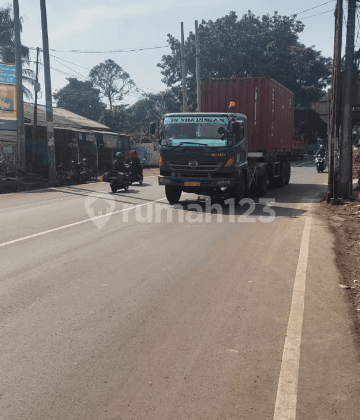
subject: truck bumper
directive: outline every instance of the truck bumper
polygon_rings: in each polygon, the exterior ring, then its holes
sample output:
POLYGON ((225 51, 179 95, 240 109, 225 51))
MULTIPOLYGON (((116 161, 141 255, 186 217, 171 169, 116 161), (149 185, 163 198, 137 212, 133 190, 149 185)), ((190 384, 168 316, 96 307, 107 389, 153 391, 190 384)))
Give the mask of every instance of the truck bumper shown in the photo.
POLYGON ((158 179, 159 185, 169 185, 186 188, 190 187, 201 188, 212 188, 233 187, 237 184, 235 179, 219 178, 195 177, 181 177, 163 176, 159 176, 158 179))

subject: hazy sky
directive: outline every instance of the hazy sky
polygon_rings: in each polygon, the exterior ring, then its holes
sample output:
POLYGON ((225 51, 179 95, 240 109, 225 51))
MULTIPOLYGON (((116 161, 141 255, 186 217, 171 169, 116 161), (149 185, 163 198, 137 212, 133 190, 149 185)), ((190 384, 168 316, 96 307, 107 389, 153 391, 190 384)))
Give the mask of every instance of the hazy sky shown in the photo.
MULTIPOLYGON (((184 22, 185 39, 190 31, 194 32, 195 20, 215 20, 233 11, 240 17, 250 9, 256 15, 272 14, 277 11, 282 15, 298 14, 298 18, 305 24, 305 29, 299 39, 307 46, 313 46, 327 57, 333 57, 334 16, 333 12, 336 2, 327 0, 292 2, 288 0, 253 0, 249 2, 234 0, 184 0, 180 1, 170 0, 135 0, 131 1, 115 0, 103 0, 98 2, 90 0, 47 0, 47 11, 50 49, 54 49, 50 58, 52 70, 52 92, 56 91, 67 84, 66 77, 76 77, 80 80, 85 80, 91 68, 110 57, 127 71, 140 89, 148 93, 155 92, 167 88, 161 81, 162 76, 157 66, 163 54, 169 54, 170 50, 167 46, 168 32, 180 40, 180 22, 184 22), (63 52, 71 50, 98 51, 127 50, 154 47, 166 47, 128 52, 100 52, 85 53, 63 52)), ((40 4, 40 0, 19 0, 20 14, 23 18, 22 43, 33 48, 42 47, 40 4)), ((133 103, 137 99, 135 95, 126 98, 125 103, 133 103)), ((40 73, 40 81, 43 88, 43 75, 40 73)), ((35 60, 35 51, 32 51, 32 60, 35 60)), ((39 103, 44 103, 44 96, 39 103)))

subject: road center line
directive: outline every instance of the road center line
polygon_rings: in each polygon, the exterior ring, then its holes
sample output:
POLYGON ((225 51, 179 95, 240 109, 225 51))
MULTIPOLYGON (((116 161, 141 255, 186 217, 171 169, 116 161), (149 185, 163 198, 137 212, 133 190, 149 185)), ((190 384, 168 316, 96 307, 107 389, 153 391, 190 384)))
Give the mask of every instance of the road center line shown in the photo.
MULTIPOLYGON (((90 222, 92 222, 92 217, 87 219, 83 220, 66 225, 40 232, 20 238, 6 242, 0 244, 0 248, 19 242, 45 235, 54 232, 62 230, 79 225, 90 222)), ((107 214, 96 217, 98 219, 103 217, 107 217, 127 211, 140 207, 151 204, 155 202, 158 202, 166 200, 166 198, 156 200, 130 207, 120 210, 107 214)))
POLYGON ((291 306, 284 347, 275 406, 274 416, 274 420, 296 420, 297 393, 300 353, 304 306, 306 278, 311 226, 311 216, 306 216, 305 223, 301 241, 300 252, 295 279, 291 306))

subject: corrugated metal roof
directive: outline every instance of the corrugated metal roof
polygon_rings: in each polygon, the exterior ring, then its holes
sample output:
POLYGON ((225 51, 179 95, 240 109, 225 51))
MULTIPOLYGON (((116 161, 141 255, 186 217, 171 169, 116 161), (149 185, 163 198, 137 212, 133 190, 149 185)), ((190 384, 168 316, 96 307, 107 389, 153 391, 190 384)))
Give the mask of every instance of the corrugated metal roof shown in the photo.
MULTIPOLYGON (((55 128, 71 128, 78 129, 85 128, 96 130, 110 130, 110 128, 103 124, 94 121, 71 112, 61 108, 53 108, 53 119, 55 128)), ((46 126, 46 107, 43 105, 37 105, 37 121, 38 125, 46 126)), ((34 104, 25 102, 24 105, 24 114, 25 118, 29 120, 33 123, 34 119, 34 104)))

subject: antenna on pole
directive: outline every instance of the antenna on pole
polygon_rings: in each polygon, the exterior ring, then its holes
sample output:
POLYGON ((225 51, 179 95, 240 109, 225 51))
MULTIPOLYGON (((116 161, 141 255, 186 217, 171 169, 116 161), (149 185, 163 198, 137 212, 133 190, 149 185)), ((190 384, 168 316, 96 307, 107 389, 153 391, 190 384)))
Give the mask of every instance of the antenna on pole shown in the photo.
POLYGON ((184 45, 184 33, 183 22, 181 22, 181 52, 182 72, 182 82, 183 102, 183 112, 187 112, 188 110, 187 103, 186 82, 186 66, 185 62, 184 45))
POLYGON ((197 112, 201 112, 201 87, 200 68, 200 50, 199 46, 198 27, 198 22, 199 21, 195 20, 195 37, 196 57, 196 74, 197 94, 197 112))

